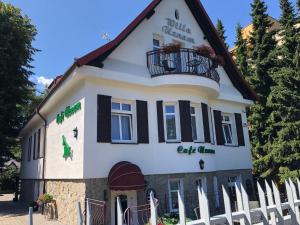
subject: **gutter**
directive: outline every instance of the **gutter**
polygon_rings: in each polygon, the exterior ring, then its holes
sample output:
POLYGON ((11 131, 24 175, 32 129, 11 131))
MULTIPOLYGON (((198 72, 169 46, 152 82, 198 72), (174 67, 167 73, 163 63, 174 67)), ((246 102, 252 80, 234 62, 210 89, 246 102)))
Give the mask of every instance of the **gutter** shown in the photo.
POLYGON ((40 114, 39 109, 36 109, 36 114, 40 116, 39 117, 44 121, 44 134, 43 141, 44 139, 43 144, 43 159, 42 176, 42 180, 44 181, 43 186, 43 193, 47 192, 46 191, 45 174, 45 167, 46 159, 45 161, 46 155, 46 143, 47 137, 46 139, 47 135, 46 137, 47 131, 46 133, 47 129, 47 120, 40 114))

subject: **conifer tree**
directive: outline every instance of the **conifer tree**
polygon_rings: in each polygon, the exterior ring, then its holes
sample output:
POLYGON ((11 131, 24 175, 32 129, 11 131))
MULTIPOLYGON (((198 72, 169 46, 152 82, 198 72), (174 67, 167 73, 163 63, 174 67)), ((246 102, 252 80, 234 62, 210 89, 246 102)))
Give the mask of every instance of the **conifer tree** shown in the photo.
POLYGON ((238 22, 236 29, 236 38, 235 47, 236 45, 235 54, 235 60, 237 65, 241 72, 245 77, 247 79, 248 79, 250 75, 249 73, 248 62, 247 47, 247 43, 242 34, 242 28, 240 24, 238 22))
POLYGON ((227 37, 225 35, 225 29, 223 24, 221 20, 219 19, 218 18, 216 28, 220 37, 223 41, 225 45, 227 48, 229 47, 227 43, 226 44, 226 39, 227 37))
POLYGON ((266 105, 270 108, 271 112, 267 122, 268 126, 268 153, 265 158, 268 159, 268 164, 271 169, 264 171, 263 176, 267 176, 282 183, 286 178, 297 178, 300 174, 300 81, 299 60, 300 44, 297 45, 296 41, 295 24, 296 19, 292 5, 288 0, 280 0, 281 14, 280 22, 282 29, 281 33, 282 43, 278 47, 278 55, 282 57, 277 57, 279 62, 272 75, 274 82, 266 105))
POLYGON ((280 34, 282 40, 278 47, 278 53, 281 57, 279 59, 281 62, 278 64, 282 67, 284 62, 284 66, 292 66, 293 64, 293 59, 296 51, 297 41, 297 32, 295 27, 296 19, 296 18, 292 4, 288 1, 290 0, 280 0, 281 17, 279 21, 281 25, 281 29, 280 34))
POLYGON ((250 133, 254 163, 254 172, 259 175, 265 173, 265 171, 269 169, 267 154, 267 145, 268 141, 266 133, 267 125, 266 127, 266 122, 269 116, 270 112, 266 105, 266 102, 273 82, 271 76, 271 71, 274 66, 274 58, 273 54, 276 44, 273 37, 274 33, 270 31, 271 23, 268 17, 267 8, 264 1, 260 0, 254 0, 251 6, 251 12, 253 28, 250 38, 249 49, 249 68, 251 68, 251 75, 248 80, 256 92, 260 99, 255 105, 251 106, 248 112, 248 120, 251 126, 250 133))

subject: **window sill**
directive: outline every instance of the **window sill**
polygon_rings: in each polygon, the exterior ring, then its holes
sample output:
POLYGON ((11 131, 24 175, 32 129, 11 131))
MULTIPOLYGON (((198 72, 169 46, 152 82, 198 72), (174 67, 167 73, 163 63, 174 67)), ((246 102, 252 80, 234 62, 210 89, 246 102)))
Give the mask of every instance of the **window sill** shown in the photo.
POLYGON ((240 147, 238 145, 224 144, 224 146, 229 147, 240 147))
POLYGON ((178 140, 170 141, 171 140, 166 140, 166 143, 169 144, 177 143, 177 144, 182 142, 178 140))
POLYGON ((112 141, 111 144, 119 144, 132 145, 136 145, 139 143, 135 142, 128 142, 116 141, 112 141))

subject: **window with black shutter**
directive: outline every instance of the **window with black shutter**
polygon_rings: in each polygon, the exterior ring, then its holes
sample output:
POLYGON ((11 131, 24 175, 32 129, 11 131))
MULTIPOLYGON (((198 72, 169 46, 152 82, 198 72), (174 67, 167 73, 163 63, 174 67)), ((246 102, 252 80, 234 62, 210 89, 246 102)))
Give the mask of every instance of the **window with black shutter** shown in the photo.
POLYGON ((148 108, 147 101, 143 101, 137 100, 136 103, 137 124, 137 137, 138 143, 149 143, 149 135, 148 116, 148 108))
POLYGON ((234 114, 235 116, 236 129, 237 133, 238 145, 241 146, 245 146, 244 135, 243 130, 242 119, 241 114, 237 113, 234 114))
POLYGON ((224 145, 225 142, 223 134, 222 123, 222 116, 221 111, 215 110, 213 110, 214 118, 215 128, 215 132, 217 145, 224 145))
POLYGON ((210 129, 209 118, 208 108, 207 104, 203 103, 201 103, 202 112, 203 124, 204 136, 204 140, 206 143, 210 143, 211 141, 210 129))
POLYGON ((97 141, 100 142, 107 143, 111 142, 111 96, 102 95, 98 95, 97 102, 98 107, 97 108, 97 141))
POLYGON ((192 130, 191 119, 191 111, 190 102, 188 101, 179 100, 180 121, 181 133, 181 138, 182 142, 192 142, 193 140, 192 130))
POLYGON ((164 127, 163 109, 163 101, 158 101, 156 102, 157 110, 157 117, 158 133, 158 138, 159 142, 165 142, 164 127))

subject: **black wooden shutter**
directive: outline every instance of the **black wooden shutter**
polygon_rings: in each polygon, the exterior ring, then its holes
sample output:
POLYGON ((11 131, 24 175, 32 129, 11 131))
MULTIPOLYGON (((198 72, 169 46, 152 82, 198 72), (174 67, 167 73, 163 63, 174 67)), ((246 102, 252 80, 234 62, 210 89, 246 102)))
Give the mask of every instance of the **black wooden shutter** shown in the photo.
POLYGON ((33 139, 33 160, 37 159, 36 158, 36 146, 37 148, 36 143, 36 132, 34 132, 33 139))
POLYGON ((210 131, 209 119, 208 108, 207 104, 203 103, 201 103, 202 113, 203 124, 204 132, 204 140, 206 143, 210 143, 211 142, 210 131))
POLYGON ((180 118, 181 134, 181 138, 182 142, 192 142, 193 140, 192 135, 191 118, 190 107, 190 103, 191 102, 187 101, 180 100, 179 103, 180 118))
POLYGON ((237 113, 233 114, 235 115, 236 131, 237 131, 238 145, 241 146, 245 146, 244 136, 243 132, 242 119, 241 114, 237 113))
POLYGON ((164 131, 164 127, 163 110, 163 103, 162 101, 158 101, 156 102, 157 108, 157 115, 158 131, 158 138, 159 142, 165 142, 164 131))
POLYGON ((100 142, 107 143, 111 142, 111 96, 99 95, 97 100, 98 104, 97 111, 97 141, 100 142))
POLYGON ((147 101, 143 101, 137 100, 136 103, 137 121, 137 131, 138 143, 149 143, 149 138, 148 113, 147 101))
POLYGON ((225 142, 223 134, 222 125, 222 120, 221 111, 216 110, 212 111, 214 112, 214 116, 215 128, 216 137, 217 145, 224 145, 225 142))

